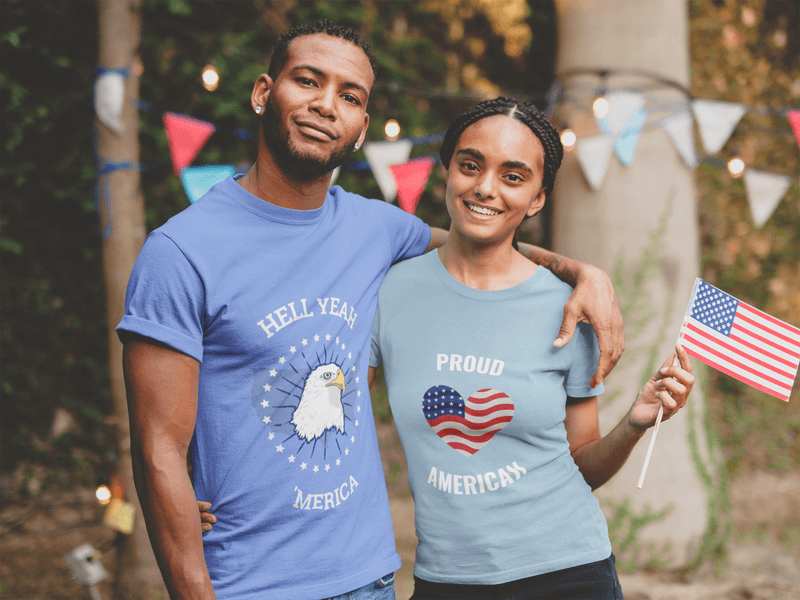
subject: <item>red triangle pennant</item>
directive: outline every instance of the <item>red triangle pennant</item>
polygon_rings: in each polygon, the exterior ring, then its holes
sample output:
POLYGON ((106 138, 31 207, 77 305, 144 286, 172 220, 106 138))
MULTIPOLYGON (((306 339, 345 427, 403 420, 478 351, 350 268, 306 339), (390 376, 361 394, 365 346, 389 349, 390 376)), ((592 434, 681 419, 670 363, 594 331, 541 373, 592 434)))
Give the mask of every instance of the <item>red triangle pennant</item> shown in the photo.
POLYGON ((210 123, 181 114, 166 112, 163 116, 171 157, 176 174, 179 174, 182 169, 190 165, 200 150, 215 130, 214 125, 210 123))
POLYGON ((800 147, 800 110, 791 110, 788 114, 788 118, 792 127, 795 137, 799 147, 800 147))
POLYGON ((433 159, 429 156, 409 161, 403 164, 389 166, 396 181, 398 205, 405 211, 413 214, 423 192, 434 163, 433 159))

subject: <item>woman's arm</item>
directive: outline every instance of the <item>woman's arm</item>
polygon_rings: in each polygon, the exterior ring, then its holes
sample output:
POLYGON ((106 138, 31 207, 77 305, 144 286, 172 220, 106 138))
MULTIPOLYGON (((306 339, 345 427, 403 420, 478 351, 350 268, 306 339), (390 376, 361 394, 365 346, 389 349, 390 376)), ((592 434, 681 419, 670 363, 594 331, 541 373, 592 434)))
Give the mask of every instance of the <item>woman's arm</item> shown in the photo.
POLYGON ((667 420, 684 406, 694 383, 691 364, 685 351, 678 345, 676 349, 681 366, 671 366, 675 355, 671 355, 641 389, 627 414, 606 436, 601 437, 599 432, 597 398, 593 397, 583 400, 571 400, 566 407, 565 427, 572 457, 587 482, 593 490, 601 486, 617 473, 626 461, 635 445, 648 429, 654 425, 660 404, 664 406, 663 420, 667 420))

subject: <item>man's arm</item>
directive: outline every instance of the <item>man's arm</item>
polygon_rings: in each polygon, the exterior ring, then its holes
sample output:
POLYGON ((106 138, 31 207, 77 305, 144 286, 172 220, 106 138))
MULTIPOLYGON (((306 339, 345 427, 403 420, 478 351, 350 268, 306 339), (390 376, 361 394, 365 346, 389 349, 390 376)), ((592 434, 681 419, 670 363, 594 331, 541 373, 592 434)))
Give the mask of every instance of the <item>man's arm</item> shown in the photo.
POLYGON ((186 458, 196 419, 199 370, 198 360, 142 337, 125 341, 123 361, 131 428, 131 448, 135 483, 153 548, 171 599, 216 599, 204 558, 198 507, 187 471, 186 458))
POLYGON ((624 323, 610 279, 605 272, 595 266, 564 257, 538 247, 527 244, 519 244, 520 252, 530 260, 547 268, 563 281, 574 288, 564 308, 564 317, 558 336, 553 345, 558 349, 570 342, 578 321, 587 322, 592 326, 598 339, 600 354, 597 371, 591 381, 591 386, 596 387, 615 366, 619 360, 624 350, 624 323))

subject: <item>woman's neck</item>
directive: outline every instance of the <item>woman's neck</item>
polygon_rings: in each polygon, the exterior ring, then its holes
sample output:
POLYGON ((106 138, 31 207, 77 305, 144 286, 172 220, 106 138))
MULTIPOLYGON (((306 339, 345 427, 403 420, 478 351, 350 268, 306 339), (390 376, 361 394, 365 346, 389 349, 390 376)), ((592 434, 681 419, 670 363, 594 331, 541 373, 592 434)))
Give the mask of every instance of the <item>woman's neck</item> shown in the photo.
POLYGON ((538 268, 536 264, 528 260, 512 247, 510 240, 494 244, 480 244, 459 235, 451 228, 447 243, 438 249, 439 258, 449 273, 457 280, 471 288, 482 290, 500 290, 515 286, 532 276, 538 268))

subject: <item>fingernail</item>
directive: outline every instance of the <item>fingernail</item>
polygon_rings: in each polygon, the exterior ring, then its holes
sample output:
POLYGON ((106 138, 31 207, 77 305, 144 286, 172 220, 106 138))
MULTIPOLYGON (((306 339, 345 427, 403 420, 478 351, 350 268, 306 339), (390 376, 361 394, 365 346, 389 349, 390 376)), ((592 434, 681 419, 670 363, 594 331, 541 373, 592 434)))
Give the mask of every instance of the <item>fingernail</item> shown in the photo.
POLYGON ((562 344, 563 342, 562 338, 558 337, 554 342, 554 346, 562 344))
POLYGON ((663 368, 661 368, 660 371, 662 373, 666 373, 668 369, 665 367, 663 368))

